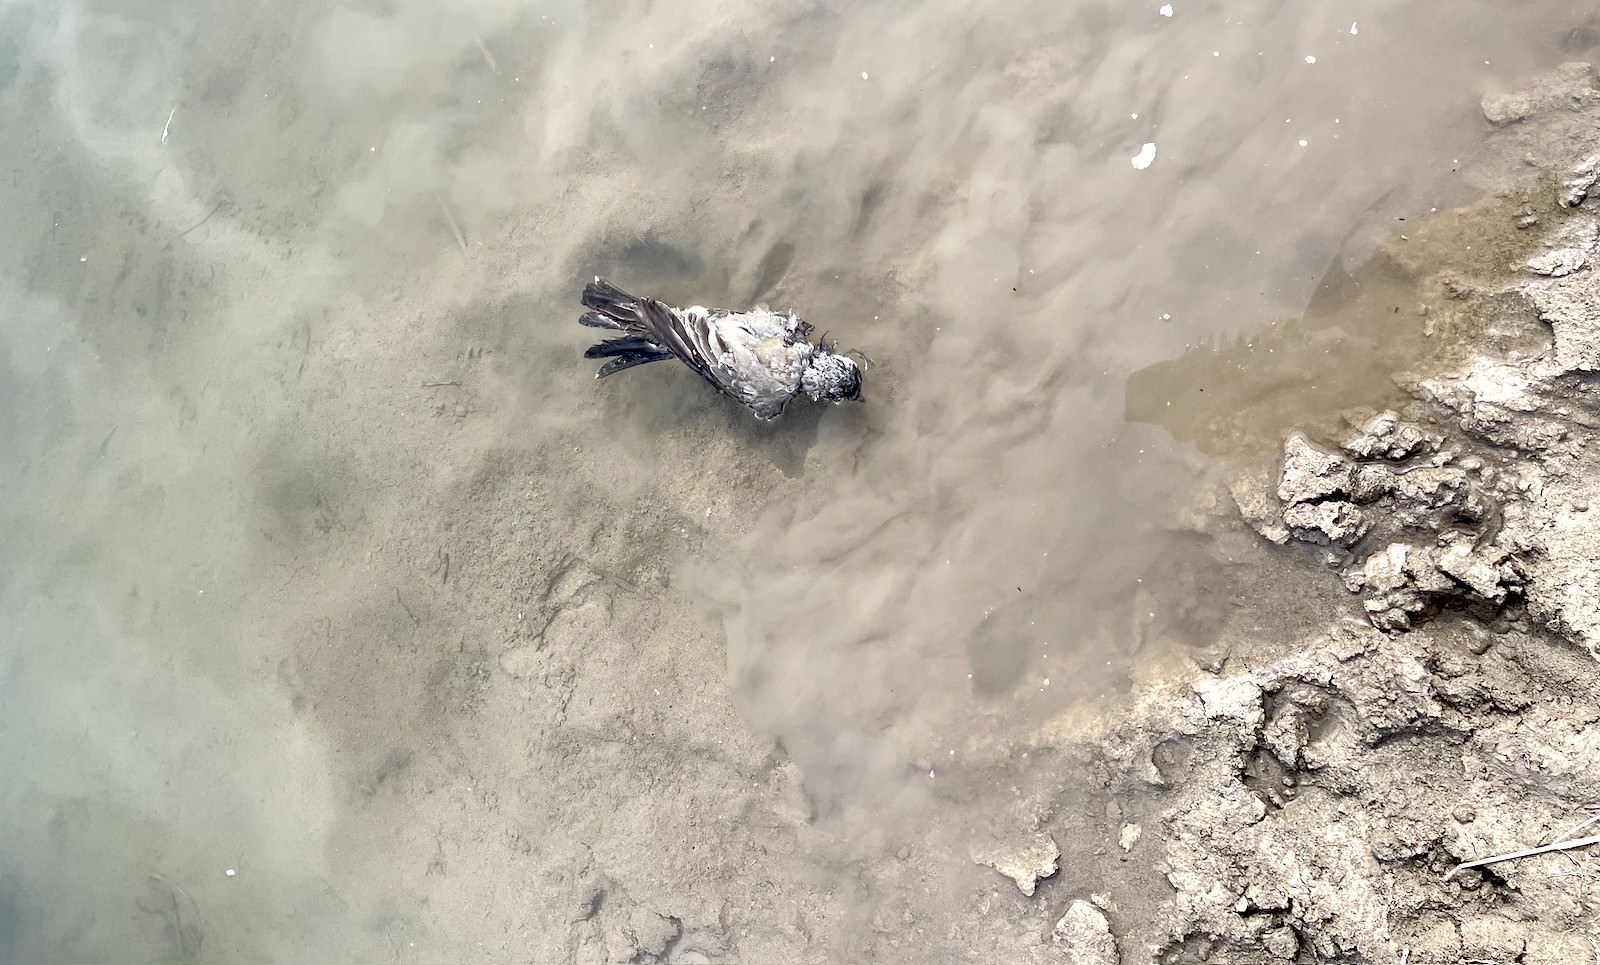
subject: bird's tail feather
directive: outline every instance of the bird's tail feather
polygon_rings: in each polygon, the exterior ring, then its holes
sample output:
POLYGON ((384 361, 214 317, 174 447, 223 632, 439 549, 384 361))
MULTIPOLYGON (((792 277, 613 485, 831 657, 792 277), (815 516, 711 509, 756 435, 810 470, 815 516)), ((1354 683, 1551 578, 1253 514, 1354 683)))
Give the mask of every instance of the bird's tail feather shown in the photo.
POLYGON ((585 352, 585 358, 603 358, 631 354, 671 355, 669 351, 642 337, 622 337, 601 342, 591 346, 585 352))
POLYGON ((596 374, 597 379, 606 377, 635 366, 641 365, 671 357, 670 353, 666 354, 631 353, 614 356, 602 366, 596 374))
POLYGON ((588 327, 620 331, 625 330, 624 325, 615 320, 602 315, 596 312, 590 311, 582 314, 579 319, 580 324, 588 327))
POLYGON ((588 327, 624 332, 624 336, 606 340, 591 346, 585 352, 585 358, 604 358, 609 360, 597 372, 596 378, 603 378, 636 366, 674 357, 672 351, 645 337, 646 328, 643 324, 639 299, 597 277, 583 288, 582 303, 588 310, 579 318, 580 324, 588 327))
POLYGON ((596 377, 602 378, 635 366, 673 357, 671 352, 645 338, 635 336, 611 339, 593 345, 585 351, 585 357, 590 359, 605 358, 609 360, 599 370, 596 377))
POLYGON ((605 319, 618 324, 610 325, 597 325, 587 320, 592 314, 587 312, 581 322, 592 327, 612 327, 621 329, 638 323, 639 299, 597 277, 585 286, 582 297, 583 305, 599 315, 595 320, 605 319))

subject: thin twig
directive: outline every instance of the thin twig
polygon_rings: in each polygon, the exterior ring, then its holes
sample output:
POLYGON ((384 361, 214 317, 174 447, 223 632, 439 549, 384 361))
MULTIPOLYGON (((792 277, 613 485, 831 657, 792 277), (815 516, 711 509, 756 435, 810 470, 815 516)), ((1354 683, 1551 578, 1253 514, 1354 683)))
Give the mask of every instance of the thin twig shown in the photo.
POLYGON ((433 380, 421 383, 423 387, 458 386, 462 384, 460 380, 433 380))
POLYGON ((226 198, 217 201, 204 217, 194 224, 180 232, 176 237, 181 238, 202 226, 212 218, 223 206, 226 202, 226 198))
POLYGON ((104 457, 109 445, 119 428, 119 426, 113 426, 100 444, 93 460, 97 462, 104 457))
POLYGON ((1546 853, 1585 847, 1600 843, 1600 834, 1586 838, 1573 840, 1562 840, 1535 848, 1502 854, 1459 864, 1446 876, 1446 881, 1463 870, 1546 853))
POLYGON ((401 596, 397 587, 394 590, 397 602, 405 611, 415 625, 420 625, 420 620, 412 610, 405 602, 401 596))
POLYGON ((480 36, 475 35, 473 39, 476 46, 485 61, 494 73, 498 74, 500 71, 496 60, 480 36))
POLYGON ((1572 839, 1578 833, 1600 822, 1600 815, 1596 815, 1552 839, 1551 843, 1556 843, 1572 839))
POLYGON ((435 197, 450 230, 464 256, 468 251, 468 246, 461 228, 442 193, 436 192, 435 197))
POLYGON ((198 905, 185 889, 176 883, 157 873, 150 873, 147 878, 166 887, 169 900, 174 938, 178 946, 179 961, 187 964, 196 960, 197 948, 191 946, 191 937, 195 932, 196 926, 191 922, 186 927, 178 898, 179 894, 189 903, 192 909, 198 909, 198 905))

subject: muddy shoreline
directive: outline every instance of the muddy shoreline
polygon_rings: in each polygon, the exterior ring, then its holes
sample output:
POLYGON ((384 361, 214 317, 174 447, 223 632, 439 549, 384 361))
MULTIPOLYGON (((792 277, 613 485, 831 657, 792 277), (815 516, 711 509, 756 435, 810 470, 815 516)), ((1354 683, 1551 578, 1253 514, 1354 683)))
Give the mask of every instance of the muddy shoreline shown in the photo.
POLYGON ((1600 303, 1594 284, 1600 204, 1593 196, 1600 96, 1589 65, 1568 65, 1524 91, 1485 99, 1485 115, 1505 128, 1490 143, 1482 169, 1505 172, 1508 152, 1525 168, 1487 199, 1415 223, 1387 242, 1378 257, 1406 267, 1414 289, 1396 311, 1428 316, 1426 333, 1466 332, 1469 357, 1393 373, 1400 411, 1358 405, 1325 415, 1309 433, 1291 432, 1277 458, 1256 456, 1227 480, 1231 507, 1261 538, 1345 587, 1357 603, 1341 621, 1292 643, 1293 655, 1269 661, 1219 653, 1212 677, 1147 691, 1102 744, 1113 784, 1127 800, 1153 794, 1162 803, 1139 819, 1133 840, 1174 891, 1153 921, 1117 914, 1115 887, 1098 904, 1120 940, 1121 954, 1073 951, 1073 961, 1250 962, 1579 962, 1596 955, 1600 857, 1582 847, 1453 872, 1456 864, 1585 836, 1600 806, 1600 634, 1600 523, 1591 508, 1600 498, 1600 303))

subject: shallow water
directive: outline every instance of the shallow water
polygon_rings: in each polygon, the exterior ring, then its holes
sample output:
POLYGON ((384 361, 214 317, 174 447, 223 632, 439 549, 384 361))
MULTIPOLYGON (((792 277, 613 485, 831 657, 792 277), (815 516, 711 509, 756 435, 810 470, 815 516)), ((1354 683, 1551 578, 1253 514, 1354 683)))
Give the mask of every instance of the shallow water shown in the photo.
MULTIPOLYGON (((590 890, 670 910, 682 931, 665 953, 771 961, 795 954, 887 960, 882 915, 909 929, 962 893, 961 854, 909 899, 883 864, 932 826, 948 837, 1010 819, 988 779, 1044 723, 1120 693, 1147 647, 1208 645, 1241 616, 1242 562, 1193 529, 1211 435, 1133 410, 1182 397, 1184 353, 1306 315, 1320 284, 1358 269, 1396 222, 1463 199, 1457 168, 1486 138, 1478 95, 1557 62, 1595 55, 1590 3, 1330 3, 1018 4, 394 3, 363 6, 10 2, 0 4, 0 512, 0 956, 20 961, 526 958, 592 961, 590 890), (677 303, 788 305, 876 361, 863 407, 794 411, 778 427, 758 427, 665 364, 594 383, 575 293, 594 274, 677 303)), ((1279 391, 1284 369, 1242 360, 1223 375, 1241 407, 1279 391)), ((921 954, 964 961, 978 937, 922 939, 921 954)), ((1342 329, 1327 334, 1328 379, 1340 381, 1342 329)))

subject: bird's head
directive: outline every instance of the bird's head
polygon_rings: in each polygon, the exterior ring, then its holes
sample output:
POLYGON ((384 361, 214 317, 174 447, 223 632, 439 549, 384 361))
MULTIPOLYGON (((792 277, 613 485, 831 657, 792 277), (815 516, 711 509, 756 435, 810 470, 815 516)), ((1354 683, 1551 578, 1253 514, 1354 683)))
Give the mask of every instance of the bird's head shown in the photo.
POLYGON ((862 397, 862 369, 855 359, 846 354, 836 352, 833 345, 825 340, 813 355, 801 378, 801 388, 813 401, 838 403, 846 401, 860 401, 862 397))

